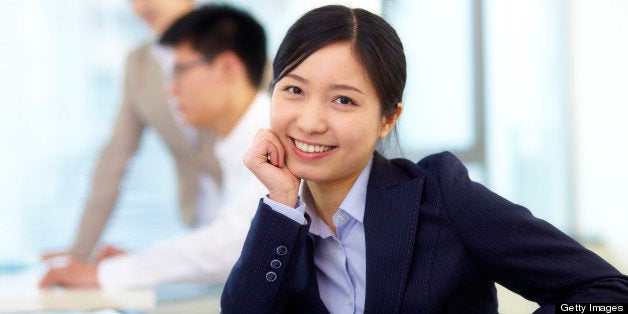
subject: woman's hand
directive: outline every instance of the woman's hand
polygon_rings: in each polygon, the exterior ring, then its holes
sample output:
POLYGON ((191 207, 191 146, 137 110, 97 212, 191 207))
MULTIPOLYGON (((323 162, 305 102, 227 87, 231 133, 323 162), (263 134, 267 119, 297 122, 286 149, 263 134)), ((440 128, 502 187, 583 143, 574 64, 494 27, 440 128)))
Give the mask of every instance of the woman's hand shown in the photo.
POLYGON ((269 198, 288 206, 292 207, 296 206, 300 183, 300 179, 295 177, 289 170, 285 163, 285 149, 275 134, 270 129, 263 129, 258 131, 254 139, 252 146, 245 155, 244 159, 244 163, 259 180, 265 185, 269 192, 269 198))

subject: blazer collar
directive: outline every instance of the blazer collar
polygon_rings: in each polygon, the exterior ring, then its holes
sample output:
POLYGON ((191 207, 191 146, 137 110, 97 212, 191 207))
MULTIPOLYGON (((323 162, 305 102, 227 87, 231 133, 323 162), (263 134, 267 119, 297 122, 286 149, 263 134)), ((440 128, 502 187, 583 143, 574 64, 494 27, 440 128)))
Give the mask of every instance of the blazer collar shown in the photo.
POLYGON ((415 164, 405 160, 388 160, 375 151, 374 159, 368 186, 364 222, 366 249, 366 301, 365 308, 374 313, 393 312, 399 312, 404 293, 416 238, 419 213, 419 206, 425 177, 415 164))

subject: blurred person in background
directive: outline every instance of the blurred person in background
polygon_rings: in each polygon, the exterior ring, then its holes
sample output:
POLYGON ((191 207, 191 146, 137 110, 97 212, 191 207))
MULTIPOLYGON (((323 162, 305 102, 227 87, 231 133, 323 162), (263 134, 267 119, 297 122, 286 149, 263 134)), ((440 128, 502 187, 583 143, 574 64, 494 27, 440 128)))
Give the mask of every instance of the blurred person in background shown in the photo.
MULTIPOLYGON (((108 143, 103 148, 93 173, 92 189, 83 211, 83 215, 74 243, 70 252, 44 254, 44 260, 63 255, 69 255, 73 258, 84 261, 88 261, 112 213, 119 195, 119 186, 127 168, 127 164, 137 150, 145 129, 151 127, 155 129, 171 153, 176 166, 178 181, 179 209, 183 221, 190 226, 201 225, 210 214, 205 212, 208 206, 202 206, 217 196, 220 174, 219 166, 213 156, 211 149, 215 136, 208 132, 198 130, 185 124, 177 115, 172 102, 168 97, 166 87, 168 76, 172 71, 172 52, 152 40, 134 49, 128 56, 126 64, 123 97, 108 143)), ((192 0, 130 0, 134 12, 153 32, 158 38, 179 17, 191 11, 195 7, 192 0)), ((98 255, 99 259, 122 251, 106 245, 98 255)))
POLYGON ((173 73, 170 91, 176 98, 176 109, 184 114, 185 122, 217 135, 217 139, 211 148, 215 152, 222 174, 221 187, 218 201, 206 204, 218 213, 211 222, 183 236, 160 242, 154 246, 135 253, 119 254, 91 263, 76 259, 71 260, 69 265, 51 269, 41 281, 40 286, 45 288, 54 285, 73 287, 116 289, 144 288, 173 282, 192 282, 212 284, 223 284, 240 252, 254 211, 249 204, 258 200, 266 189, 248 170, 242 161, 256 131, 269 126, 269 97, 266 92, 259 89, 262 84, 266 62, 266 38, 262 26, 247 13, 227 6, 204 6, 180 18, 163 35, 161 43, 172 48, 174 54, 173 73))

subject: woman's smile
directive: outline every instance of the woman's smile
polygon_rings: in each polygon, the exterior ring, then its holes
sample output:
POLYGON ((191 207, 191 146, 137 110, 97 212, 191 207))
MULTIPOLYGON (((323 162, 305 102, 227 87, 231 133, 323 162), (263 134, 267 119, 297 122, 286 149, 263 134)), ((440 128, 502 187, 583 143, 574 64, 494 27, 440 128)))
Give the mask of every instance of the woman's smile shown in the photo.
POLYGON ((312 160, 322 158, 330 154, 338 146, 333 146, 317 143, 307 142, 290 137, 292 144, 293 150, 297 157, 307 160, 312 160))

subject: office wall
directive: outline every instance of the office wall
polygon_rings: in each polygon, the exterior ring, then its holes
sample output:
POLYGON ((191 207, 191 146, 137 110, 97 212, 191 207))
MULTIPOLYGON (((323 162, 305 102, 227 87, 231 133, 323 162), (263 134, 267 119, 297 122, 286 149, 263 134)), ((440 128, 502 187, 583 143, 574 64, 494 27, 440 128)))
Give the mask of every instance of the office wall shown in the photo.
POLYGON ((626 198, 628 191, 628 18, 628 2, 621 0, 575 0, 570 2, 571 36, 571 56, 573 119, 574 193, 575 199, 577 232, 584 237, 597 238, 605 242, 618 255, 624 271, 628 270, 628 204, 626 198))
POLYGON ((572 233, 573 208, 570 181, 571 175, 568 114, 569 110, 568 87, 569 76, 568 65, 568 41, 567 0, 519 0, 515 1, 487 0, 483 2, 485 92, 486 96, 486 135, 488 184, 499 194, 530 209, 535 216, 546 220, 565 232, 572 233))

